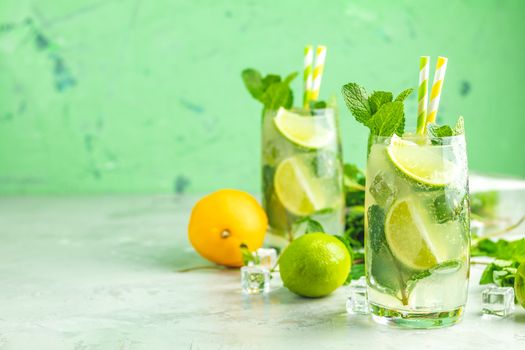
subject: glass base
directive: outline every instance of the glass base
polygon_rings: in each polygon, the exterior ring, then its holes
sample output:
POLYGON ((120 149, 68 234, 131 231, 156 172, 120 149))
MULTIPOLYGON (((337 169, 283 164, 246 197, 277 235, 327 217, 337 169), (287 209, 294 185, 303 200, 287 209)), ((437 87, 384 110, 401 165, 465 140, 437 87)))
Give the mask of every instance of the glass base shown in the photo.
POLYGON ((462 320, 464 306, 452 310, 436 312, 412 312, 400 311, 389 309, 379 305, 371 303, 370 306, 370 311, 374 321, 381 324, 390 325, 402 328, 425 329, 448 327, 458 323, 462 320))

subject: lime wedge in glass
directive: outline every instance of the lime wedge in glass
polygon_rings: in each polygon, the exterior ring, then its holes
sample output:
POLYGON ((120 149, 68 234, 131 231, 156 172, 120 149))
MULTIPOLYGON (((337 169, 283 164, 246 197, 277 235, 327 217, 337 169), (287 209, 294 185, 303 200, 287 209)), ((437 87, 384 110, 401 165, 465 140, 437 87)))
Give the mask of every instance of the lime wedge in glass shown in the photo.
POLYGON ((447 251, 440 239, 435 236, 433 232, 429 232, 427 227, 428 225, 414 202, 407 199, 396 202, 387 214, 385 225, 385 234, 387 243, 394 257, 406 266, 415 270, 427 270, 444 261, 447 257, 447 251))
POLYGON ((291 112, 281 107, 278 111, 274 119, 275 126, 282 135, 289 140, 294 143, 301 146, 312 149, 316 149, 324 147, 331 143, 335 135, 334 131, 336 127, 330 127, 331 118, 323 116, 302 116, 291 112))
POLYGON ((325 197, 327 192, 324 188, 322 180, 316 176, 312 164, 313 156, 307 154, 291 156, 280 163, 276 171, 274 179, 274 185, 275 191, 279 199, 286 209, 295 215, 304 216, 309 215, 326 207, 327 201, 325 197))
POLYGON ((416 181, 418 183, 432 187, 443 187, 452 182, 456 174, 453 163, 443 157, 443 146, 420 145, 416 143, 394 136, 390 144, 387 148, 388 155, 395 167, 409 178, 416 181))

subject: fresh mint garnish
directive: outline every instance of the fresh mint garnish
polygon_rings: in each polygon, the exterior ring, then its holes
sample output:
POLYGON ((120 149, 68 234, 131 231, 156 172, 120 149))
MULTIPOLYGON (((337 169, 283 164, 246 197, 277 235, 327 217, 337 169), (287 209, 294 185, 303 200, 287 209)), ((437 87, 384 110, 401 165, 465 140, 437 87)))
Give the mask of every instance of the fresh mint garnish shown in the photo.
POLYGON ((291 229, 292 233, 294 238, 302 234, 315 233, 326 233, 322 225, 317 221, 313 219, 309 216, 300 219, 294 222, 291 229))
POLYGON ((364 88, 355 83, 347 83, 342 89, 344 99, 346 104, 358 122, 362 123, 369 128, 372 135, 383 136, 391 136, 395 133, 401 136, 404 131, 405 119, 403 102, 414 89, 407 89, 402 92, 393 101, 393 93, 382 91, 375 91, 369 96, 364 88))
POLYGON ((391 136, 395 133, 402 135, 404 131, 404 121, 403 103, 396 101, 394 102, 390 102, 383 104, 379 110, 372 116, 368 124, 372 134, 382 136, 391 136))
POLYGON ((344 99, 347 106, 358 122, 367 125, 368 122, 372 115, 370 105, 368 99, 368 94, 364 88, 355 83, 351 83, 344 85, 342 90, 344 99))
POLYGON ((432 138, 448 137, 460 135, 464 133, 464 122, 463 117, 460 116, 455 126, 451 127, 448 125, 440 125, 433 123, 428 124, 427 127, 428 135, 432 138))
POLYGON ((245 244, 243 242, 240 246, 241 256, 242 254, 243 265, 247 266, 251 263, 255 264, 256 265, 260 263, 260 258, 256 252, 252 253, 248 248, 249 247, 245 244))
POLYGON ((395 101, 403 102, 413 91, 413 89, 411 88, 409 88, 404 90, 396 97, 395 101))
POLYGON ((309 106, 311 110, 320 109, 324 109, 328 107, 328 103, 325 101, 310 101, 309 106))
POLYGON ((263 78, 260 72, 254 69, 245 69, 242 73, 242 78, 245 85, 250 94, 264 105, 267 110, 277 110, 280 106, 289 109, 293 106, 293 93, 289 85, 298 74, 296 71, 283 79, 278 75, 271 74, 267 75, 263 78))
POLYGON ((472 256, 487 256, 502 260, 525 261, 525 238, 512 241, 501 239, 494 241, 487 239, 481 239, 471 250, 472 256))
POLYGON ((500 260, 496 260, 491 263, 487 265, 483 272, 479 282, 481 285, 485 284, 489 284, 493 283, 501 287, 514 287, 514 278, 520 263, 516 261, 500 260))
POLYGON ((368 99, 372 115, 376 113, 381 107, 383 105, 393 100, 393 96, 391 92, 379 91, 374 91, 370 97, 368 99))

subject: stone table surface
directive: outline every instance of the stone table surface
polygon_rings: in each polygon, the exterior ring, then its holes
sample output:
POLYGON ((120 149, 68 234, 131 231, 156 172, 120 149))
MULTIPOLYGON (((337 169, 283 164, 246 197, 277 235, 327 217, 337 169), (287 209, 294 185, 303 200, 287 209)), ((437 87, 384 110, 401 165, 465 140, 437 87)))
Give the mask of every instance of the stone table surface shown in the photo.
POLYGON ((374 324, 368 317, 351 317, 344 311, 347 290, 344 286, 328 297, 319 299, 303 299, 278 286, 265 296, 246 296, 241 293, 239 271, 212 269, 181 273, 179 269, 208 264, 191 249, 186 237, 186 230, 189 213, 197 198, 182 196, 115 196, 111 197, 55 197, 51 198, 23 197, 0 198, 0 349, 292 349, 473 349, 525 349, 525 313, 521 308, 509 319, 482 319, 480 310, 479 268, 473 267, 469 298, 464 319, 458 326, 435 330, 402 330, 374 324))

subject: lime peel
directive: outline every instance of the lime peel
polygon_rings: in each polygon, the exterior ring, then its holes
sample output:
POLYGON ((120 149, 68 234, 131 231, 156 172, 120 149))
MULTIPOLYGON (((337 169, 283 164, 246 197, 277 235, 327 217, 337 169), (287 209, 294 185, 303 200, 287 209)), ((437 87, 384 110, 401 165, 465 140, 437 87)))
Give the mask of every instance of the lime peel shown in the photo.
POLYGON ((421 184, 433 187, 443 187, 451 183, 457 174, 452 163, 443 157, 439 152, 443 151, 441 146, 422 145, 406 140, 404 140, 394 135, 392 138, 391 143, 387 148, 387 153, 389 158, 396 168, 403 174, 409 178, 421 184))
POLYGON ((287 139, 296 144, 306 148, 315 149, 321 148, 326 146, 332 142, 335 136, 334 129, 323 125, 323 124, 331 120, 324 116, 303 116, 291 112, 281 107, 278 111, 274 119, 274 123, 278 131, 287 139))

